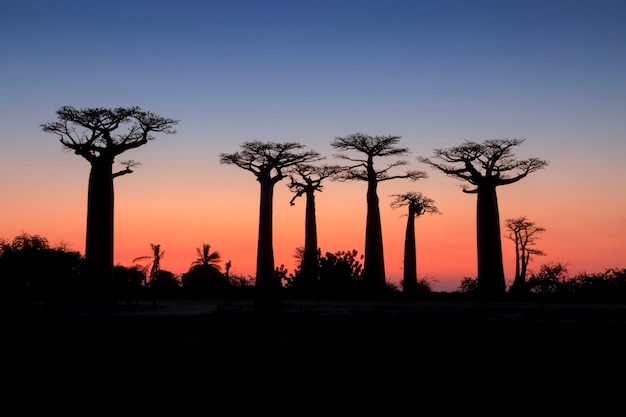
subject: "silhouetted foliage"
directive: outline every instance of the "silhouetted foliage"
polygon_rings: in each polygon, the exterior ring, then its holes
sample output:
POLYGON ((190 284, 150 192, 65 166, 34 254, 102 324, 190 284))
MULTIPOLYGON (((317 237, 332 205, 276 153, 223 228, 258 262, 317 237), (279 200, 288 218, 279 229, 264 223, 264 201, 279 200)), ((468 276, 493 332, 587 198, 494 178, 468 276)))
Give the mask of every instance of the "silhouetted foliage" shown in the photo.
MULTIPOLYGON (((373 291, 371 287, 366 285, 363 280, 363 255, 359 255, 357 249, 348 251, 338 251, 334 253, 328 252, 319 258, 319 277, 314 283, 302 281, 301 268, 297 267, 293 274, 285 278, 285 287, 289 295, 296 298, 323 299, 365 299, 393 297, 399 293, 399 289, 391 283, 386 283, 385 287, 373 291)), ((301 248, 296 253, 301 252, 301 248)))
POLYGON ((114 280, 114 289, 117 300, 124 300, 128 305, 132 302, 136 303, 140 300, 146 298, 146 275, 143 267, 136 265, 128 267, 119 264, 114 266, 114 270, 113 274, 114 280))
MULTIPOLYGON (((209 266, 221 271, 221 266, 218 264, 222 261, 220 253, 215 251, 211 253, 211 246, 208 244, 203 244, 201 248, 196 248, 198 258, 192 262, 192 266, 195 265, 200 265, 209 266)), ((228 264, 228 269, 230 268, 230 264, 228 264)))
POLYGON ((476 293, 478 290, 478 281, 476 278, 472 277, 464 277, 461 281, 459 287, 459 291, 463 292, 464 293, 476 293))
POLYGON ((242 151, 230 154, 222 153, 219 161, 224 164, 232 164, 253 173, 260 185, 259 231, 258 236, 256 277, 255 286, 257 290, 258 303, 262 305, 272 305, 277 303, 282 286, 279 278, 275 273, 273 245, 273 199, 274 185, 285 177, 289 169, 299 164, 314 162, 322 159, 316 151, 299 151, 305 147, 298 143, 283 143, 252 141, 241 144, 242 151))
POLYGON ((122 162, 126 169, 113 173, 113 165, 117 156, 127 151, 141 146, 154 139, 154 133, 174 134, 173 126, 179 121, 158 116, 150 112, 143 111, 138 107, 108 109, 104 108, 76 109, 70 106, 65 106, 56 111, 58 121, 40 125, 43 131, 57 135, 63 147, 86 159, 90 165, 88 193, 85 259, 85 275, 90 278, 89 302, 100 304, 109 304, 114 302, 113 288, 114 198, 113 178, 133 172, 131 168, 138 164, 133 161, 122 162), (128 128, 122 132, 123 126, 128 128))
POLYGON ((577 294, 577 301, 594 302, 626 303, 626 268, 608 268, 602 273, 589 274, 585 273, 579 274, 566 282, 570 283, 568 292, 577 294))
POLYGON ((157 299, 174 299, 179 298, 182 284, 178 277, 170 271, 160 269, 153 277, 149 283, 149 286, 153 296, 157 299))
POLYGON ((404 256, 404 265, 402 287, 404 294, 410 297, 416 295, 418 291, 417 261, 415 235, 415 218, 421 216, 426 213, 440 213, 434 204, 434 200, 427 197, 418 192, 406 192, 408 193, 392 195, 395 199, 391 203, 392 208, 408 207, 406 232, 405 233, 404 256))
POLYGON ((506 293, 506 287, 503 263, 499 213, 496 190, 497 186, 515 183, 528 175, 547 166, 547 162, 536 158, 516 160, 512 151, 513 147, 521 145, 525 139, 490 139, 481 143, 466 141, 460 146, 444 149, 435 149, 433 159, 440 159, 444 163, 438 163, 428 158, 420 157, 420 161, 427 164, 449 176, 469 183, 474 188, 463 187, 464 192, 477 194, 477 224, 478 290, 482 296, 489 298, 500 298, 506 293))
POLYGON ((50 247, 48 240, 40 235, 23 233, 10 240, 2 239, 0 243, 0 286, 1 298, 5 301, 12 302, 22 300, 39 300, 47 302, 55 301, 64 302, 73 302, 81 290, 80 274, 82 265, 82 257, 78 251, 68 251, 63 247, 50 247))
POLYGON ((392 135, 384 136, 371 136, 360 132, 343 137, 336 137, 330 146, 342 152, 354 151, 365 156, 360 157, 354 157, 344 153, 335 154, 336 158, 349 161, 350 165, 343 167, 342 171, 333 177, 337 181, 345 181, 358 180, 367 182, 367 207, 363 278, 366 285, 370 286, 373 292, 386 289, 386 282, 382 230, 378 195, 377 188, 380 182, 398 179, 408 179, 412 181, 428 177, 425 172, 413 170, 400 175, 390 175, 389 172, 395 167, 407 165, 407 160, 397 160, 390 163, 383 169, 375 170, 374 163, 374 158, 406 156, 409 152, 409 148, 396 147, 401 137, 392 135))
POLYGON ((566 266, 560 263, 549 263, 541 266, 538 272, 532 272, 529 277, 527 283, 528 292, 536 294, 556 294, 565 292, 567 288, 566 282, 568 281, 568 270, 566 266))
POLYGON ((545 228, 537 226, 534 222, 529 221, 525 216, 516 218, 512 218, 505 220, 505 227, 507 231, 505 237, 511 240, 515 243, 515 260, 516 264, 514 281, 508 291, 512 293, 526 293, 526 278, 528 265, 533 255, 540 256, 546 253, 533 247, 537 238, 537 234, 545 231, 545 228))
POLYGON ((418 294, 424 293, 428 293, 432 292, 432 286, 431 281, 427 278, 418 278, 415 293, 418 294))
POLYGON ((199 264, 191 267, 186 273, 182 274, 181 279, 183 292, 186 298, 196 298, 200 299, 217 298, 222 298, 229 294, 230 283, 228 278, 212 265, 199 264))

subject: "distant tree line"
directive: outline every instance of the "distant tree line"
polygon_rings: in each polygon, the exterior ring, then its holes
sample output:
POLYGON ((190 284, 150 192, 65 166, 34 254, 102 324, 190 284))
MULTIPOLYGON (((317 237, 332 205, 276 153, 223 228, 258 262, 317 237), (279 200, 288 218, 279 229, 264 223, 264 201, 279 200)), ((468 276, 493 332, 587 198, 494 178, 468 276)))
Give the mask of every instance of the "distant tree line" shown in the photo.
MULTIPOLYGON (((79 252, 69 250, 62 245, 51 246, 45 237, 23 233, 10 240, 0 239, 0 301, 5 304, 29 301, 59 304, 75 304, 84 299, 85 281, 81 276, 85 259, 79 252)), ((201 256, 193 262, 188 271, 180 275, 155 267, 154 257, 147 265, 134 264, 130 266, 115 265, 113 272, 113 293, 118 303, 132 304, 147 300, 151 301, 179 299, 255 299, 254 277, 230 274, 217 268, 220 258, 218 253, 210 251, 210 246, 206 244, 197 249, 201 256)), ((623 303, 626 299, 626 269, 610 268, 600 273, 570 275, 566 266, 559 263, 547 263, 529 272, 525 283, 526 293, 509 291, 509 300, 608 303, 623 303)), ((274 270, 275 278, 282 282, 280 296, 289 299, 320 299, 331 300, 368 299, 371 295, 363 278, 363 257, 356 250, 329 252, 319 257, 320 279, 312 286, 303 273, 303 248, 297 248, 294 256, 301 260, 292 274, 281 265, 274 270)), ((427 278, 418 280, 416 291, 417 299, 478 299, 476 278, 464 277, 455 293, 434 293, 427 278)), ((384 299, 406 299, 400 287, 389 283, 379 296, 384 299)), ((164 253, 155 245, 150 246, 162 257, 164 253)))

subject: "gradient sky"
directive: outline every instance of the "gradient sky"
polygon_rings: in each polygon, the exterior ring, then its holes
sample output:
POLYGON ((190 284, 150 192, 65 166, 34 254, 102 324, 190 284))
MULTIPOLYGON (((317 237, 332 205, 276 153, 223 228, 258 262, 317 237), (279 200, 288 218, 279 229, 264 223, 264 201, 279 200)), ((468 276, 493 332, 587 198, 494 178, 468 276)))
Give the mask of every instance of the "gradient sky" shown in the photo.
MULTIPOLYGON (((178 274, 187 271, 203 242, 232 262, 231 273, 251 276, 255 268, 260 187, 253 174, 231 165, 220 165, 219 154, 237 152, 244 141, 298 142, 327 156, 327 163, 336 163, 330 144, 335 137, 358 132, 401 136, 400 145, 410 149, 409 168, 428 171, 427 180, 383 182, 379 188, 387 277, 390 282, 400 282, 406 217, 404 211, 390 209, 391 195, 416 190, 433 199, 442 214, 419 217, 416 224, 418 275, 429 280, 434 290, 455 291, 463 277, 476 277, 475 196, 461 193, 461 183, 418 163, 417 156, 431 156, 434 149, 460 145, 465 139, 524 138, 526 142, 513 150, 520 159, 536 157, 550 161, 547 167, 514 184, 498 188, 501 220, 524 215, 545 229, 536 246, 548 254, 531 262, 534 271, 543 263, 561 262, 571 274, 603 272, 606 268, 625 268, 626 216, 626 2, 598 0, 484 1, 459 0, 299 1, 65 1, 0 1, 0 237, 11 239, 22 232, 40 235, 84 253, 88 161, 63 149, 56 136, 41 131, 40 124, 56 121, 55 111, 66 104, 77 108, 135 106, 180 121, 175 135, 157 135, 157 139, 120 157, 141 162, 133 174, 115 178, 115 262, 130 266, 133 258, 150 254, 150 243, 160 244, 165 253, 161 267, 178 274)), ((366 183, 327 182, 317 197, 318 240, 322 253, 364 248, 366 183)), ((291 195, 285 181, 275 186, 274 237, 275 262, 293 272, 295 249, 304 243, 304 198, 289 206, 291 195)), ((507 285, 514 277, 514 243, 503 239, 507 285)), ((382 158, 374 163, 380 168, 390 161, 382 158)))

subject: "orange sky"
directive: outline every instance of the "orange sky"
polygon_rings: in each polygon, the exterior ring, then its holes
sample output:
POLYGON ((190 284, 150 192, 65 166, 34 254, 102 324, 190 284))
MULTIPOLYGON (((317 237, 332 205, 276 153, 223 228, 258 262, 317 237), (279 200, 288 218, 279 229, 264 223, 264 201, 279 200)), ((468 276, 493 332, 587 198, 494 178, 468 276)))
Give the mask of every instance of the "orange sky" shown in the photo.
MULTIPOLYGON (((118 177, 115 181, 116 202, 115 261, 129 267, 136 256, 150 255, 150 243, 160 244, 165 253, 161 267, 177 274, 186 272, 196 256, 196 248, 207 242, 225 261, 232 260, 231 273, 252 276, 255 272, 259 187, 253 174, 236 167, 220 165, 216 154, 204 163, 163 170, 168 158, 145 158, 134 174, 118 177)), ((623 209, 626 205, 624 194, 607 189, 571 164, 567 165, 548 157, 550 165, 517 183, 498 188, 501 220, 524 215, 547 229, 539 238, 537 247, 545 251, 548 256, 536 258, 530 265, 532 270, 547 262, 560 262, 567 265, 571 273, 604 271, 607 267, 625 267, 622 253, 626 226, 623 209)), ((379 187, 380 208, 382 214, 387 276, 389 281, 399 283, 402 275, 402 257, 406 219, 404 211, 390 209, 391 194, 417 190, 434 199, 442 214, 424 215, 416 220, 418 275, 429 280, 435 290, 454 291, 465 276, 476 277, 475 223, 475 196, 461 193, 459 182, 420 165, 430 177, 413 183, 403 180, 383 182, 379 187)), ((13 197, 4 203, 5 218, 12 222, 2 224, 1 236, 9 239, 23 231, 47 237, 53 245, 64 240, 71 249, 83 252, 88 163, 77 156, 56 150, 53 142, 49 158, 36 166, 26 167, 17 159, 10 162, 14 173, 20 175, 20 188, 4 184, 4 193, 13 197)), ((316 194, 319 247, 324 253, 355 249, 363 253, 365 225, 365 182, 325 182, 323 192, 316 194)), ((304 198, 297 199, 295 207, 288 204, 293 195, 287 188, 285 181, 276 185, 274 205, 274 245, 276 266, 283 264, 291 273, 294 268, 294 250, 304 242, 304 198)), ((601 156, 607 163, 593 171, 596 177, 614 178, 619 175, 617 156, 606 150, 601 156)), ((514 244, 503 238, 503 246, 506 277, 510 284, 514 269, 514 244)), ((159 146, 157 140, 144 148, 159 146)), ((525 156, 524 144, 518 150, 525 156)), ((236 151, 236 146, 224 151, 236 151)))

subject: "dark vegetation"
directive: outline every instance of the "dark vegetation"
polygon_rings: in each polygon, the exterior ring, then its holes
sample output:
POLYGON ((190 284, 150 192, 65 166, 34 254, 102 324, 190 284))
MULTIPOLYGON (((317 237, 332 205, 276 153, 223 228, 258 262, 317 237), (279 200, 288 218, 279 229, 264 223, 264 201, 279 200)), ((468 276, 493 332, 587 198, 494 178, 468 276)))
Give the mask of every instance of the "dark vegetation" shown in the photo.
MULTIPOLYGON (((80 253, 67 250, 62 246, 52 247, 45 237, 23 233, 10 240, 0 240, 0 294, 5 305, 25 302, 40 302, 53 305, 80 305, 84 298, 85 286, 84 267, 85 259, 80 253)), ((372 294, 363 279, 363 257, 355 250, 328 252, 318 258, 318 278, 312 282, 303 271, 303 249, 298 249, 295 254, 301 261, 294 272, 290 273, 282 265, 274 270, 275 279, 281 282, 279 297, 285 300, 372 300, 481 301, 476 278, 461 278, 458 290, 450 293, 433 292, 428 279, 418 279, 409 297, 401 288, 389 283, 377 294, 372 294)), ((159 261, 153 257, 145 267, 137 264, 130 266, 115 265, 113 275, 114 293, 117 304, 133 305, 143 300, 228 300, 232 299, 253 300, 255 296, 254 278, 222 272, 218 264, 219 254, 210 251, 210 245, 202 245, 207 252, 198 251, 204 256, 192 262, 188 271, 179 276, 154 266, 159 261)), ((537 271, 530 271, 524 284, 526 292, 513 291, 513 284, 502 300, 516 302, 526 301, 572 303, 623 303, 626 299, 626 269, 611 268, 599 273, 570 275, 566 266, 559 263, 542 264, 537 271)))

